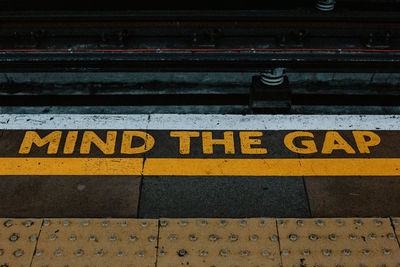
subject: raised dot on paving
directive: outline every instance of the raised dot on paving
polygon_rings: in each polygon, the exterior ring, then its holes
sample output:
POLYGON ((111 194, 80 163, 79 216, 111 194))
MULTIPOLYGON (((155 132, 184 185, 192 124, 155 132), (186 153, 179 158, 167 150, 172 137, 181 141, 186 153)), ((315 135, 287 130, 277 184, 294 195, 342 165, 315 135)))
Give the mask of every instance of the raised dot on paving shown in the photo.
POLYGON ((157 266, 161 267, 184 266, 251 266, 269 266, 274 267, 280 266, 280 262, 279 243, 270 239, 271 236, 276 236, 276 221, 272 219, 186 219, 183 225, 181 219, 162 219, 164 227, 160 227, 159 240, 159 250, 157 266))
POLYGON ((15 219, 8 218, 4 219, 0 219, 0 266, 9 266, 28 267, 30 266, 37 242, 37 237, 39 234, 42 222, 42 219, 15 219))
POLYGON ((60 219, 48 219, 46 225, 42 227, 36 250, 41 252, 35 254, 32 263, 32 267, 51 266, 58 266, 62 267, 66 265, 71 266, 141 266, 146 267, 155 266, 157 249, 157 242, 156 238, 158 231, 158 220, 121 219, 70 219, 66 220, 60 219), (131 242, 134 235, 136 242, 131 242), (146 223, 146 227, 142 226, 146 223))
POLYGON ((298 223, 298 219, 283 219, 284 223, 278 225, 278 232, 280 239, 280 243, 282 259, 282 265, 286 267, 311 266, 400 266, 400 249, 396 240, 392 238, 394 233, 391 224, 390 219, 381 218, 377 219, 371 218, 344 218, 342 219, 303 219, 301 224, 298 223), (295 234, 296 239, 292 238, 295 234))

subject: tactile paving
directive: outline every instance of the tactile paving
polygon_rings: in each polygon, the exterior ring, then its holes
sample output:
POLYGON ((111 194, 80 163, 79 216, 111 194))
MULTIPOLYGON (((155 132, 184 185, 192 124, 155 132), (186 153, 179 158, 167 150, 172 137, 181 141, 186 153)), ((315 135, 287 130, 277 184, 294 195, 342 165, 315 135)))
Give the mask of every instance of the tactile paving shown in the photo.
POLYGON ((276 224, 274 219, 160 219, 158 262, 157 266, 162 267, 185 266, 247 266, 252 267, 256 266, 260 267, 265 266, 280 266, 279 247, 279 242, 276 229, 276 224))
POLYGON ((60 266, 64 267, 68 266, 72 267, 81 266, 123 266, 136 267, 155 266, 158 228, 158 220, 110 219, 44 219, 42 228, 36 251, 33 260, 32 266, 60 266))
MULTIPOLYGON (((392 223, 395 230, 396 236, 397 234, 397 239, 399 242, 400 238, 400 218, 392 218, 392 223)), ((400 247, 400 242, 399 245, 400 247)))
POLYGON ((360 267, 387 267, 391 266, 395 267, 400 266, 400 250, 391 224, 390 219, 378 218, 354 218, 338 219, 332 218, 330 219, 283 219, 277 221, 278 229, 280 240, 282 264, 288 267, 318 266, 335 267, 355 266, 360 267))
POLYGON ((16 266, 21 267, 30 266, 40 230, 42 219, 0 219, 0 266, 5 267, 9 267, 16 266))

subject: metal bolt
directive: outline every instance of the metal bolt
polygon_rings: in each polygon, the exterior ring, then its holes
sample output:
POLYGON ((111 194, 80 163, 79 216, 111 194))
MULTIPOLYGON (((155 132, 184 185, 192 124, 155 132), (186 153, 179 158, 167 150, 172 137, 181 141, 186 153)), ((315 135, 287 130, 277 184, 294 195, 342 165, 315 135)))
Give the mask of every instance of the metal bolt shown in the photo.
POLYGON ((160 222, 160 226, 164 227, 167 226, 168 222, 167 224, 167 221, 163 220, 161 221, 160 222))
POLYGON ((89 240, 94 241, 96 240, 96 237, 94 235, 90 235, 89 240))
POLYGON ((118 255, 117 253, 118 256, 123 256, 123 251, 118 251, 118 255))
POLYGON ((187 225, 187 222, 186 221, 182 221, 181 220, 180 225, 185 226, 187 225))
POLYGON ((107 227, 109 223, 108 221, 103 221, 102 224, 103 227, 107 227))
POLYGON ((23 255, 23 251, 20 249, 19 249, 14 252, 14 256, 19 257, 23 255))
POLYGON ((37 240, 37 236, 36 235, 32 235, 28 238, 32 241, 36 241, 37 240))
POLYGON ((284 221, 283 220, 279 220, 278 223, 281 227, 282 226, 284 225, 284 221))
POLYGON ((153 242, 157 239, 156 238, 155 236, 151 236, 147 239, 151 242, 153 242))
POLYGON ((309 235, 309 239, 314 241, 318 239, 318 236, 314 234, 310 234, 312 235, 309 235))
POLYGON ((317 0, 316 7, 318 10, 326 12, 333 11, 335 6, 335 0, 317 0))
POLYGON ((113 234, 112 234, 109 239, 111 240, 109 241, 115 241, 116 240, 116 236, 113 234))
POLYGON ((76 252, 76 256, 80 257, 81 256, 82 256, 84 252, 82 251, 84 250, 78 249, 76 252))
POLYGON ((240 226, 244 226, 248 223, 244 220, 241 220, 240 222, 240 226))
POLYGON ((209 253, 205 250, 201 250, 200 252, 200 256, 205 256, 209 253))
POLYGON ((354 234, 350 234, 349 237, 349 239, 354 240, 356 239, 356 235, 354 234))
POLYGON ((71 233, 70 239, 71 241, 75 241, 76 239, 76 235, 72 234, 71 233))
POLYGON ((375 224, 378 226, 382 225, 382 221, 378 220, 377 221, 376 219, 375 224))
POLYGON ((250 238, 250 240, 255 241, 258 239, 258 236, 254 234, 255 235, 251 235, 250 238))
POLYGON ((129 239, 131 240, 129 241, 134 241, 138 238, 136 236, 132 235, 131 235, 129 239))
POLYGON ((391 250, 389 249, 384 249, 384 254, 388 255, 391 254, 391 250))
POLYGON ((206 220, 203 220, 199 223, 203 226, 207 224, 207 221, 206 220))
POLYGON ((260 226, 264 226, 265 225, 265 221, 263 220, 262 219, 259 223, 260 226))
POLYGON ((48 220, 44 220, 42 224, 42 225, 46 227, 50 225, 50 221, 48 220))
POLYGON ((86 220, 85 219, 82 223, 83 226, 88 226, 89 224, 90 223, 86 220))
POLYGON ((55 234, 51 234, 53 235, 50 235, 50 240, 55 240, 57 238, 55 234))
POLYGON ((32 221, 28 220, 24 222, 24 225, 27 227, 29 227, 33 225, 34 223, 32 221))
POLYGON ((159 252, 160 257, 161 256, 165 255, 165 251, 161 249, 159 252))
POLYGON ((6 220, 8 221, 5 221, 3 225, 8 228, 9 226, 10 228, 13 224, 11 220, 6 220))
POLYGON ((9 238, 10 241, 13 242, 17 241, 19 237, 16 233, 13 233, 9 238))
POLYGON ((269 254, 270 253, 266 250, 263 250, 263 254, 262 252, 263 256, 268 256, 269 254))
POLYGON ((223 256, 227 256, 228 252, 227 254, 227 250, 223 249, 220 251, 220 255, 223 256))
POLYGON ((214 234, 213 234, 209 236, 209 240, 212 241, 216 241, 217 240, 217 236, 214 234))
POLYGON ((305 225, 304 224, 303 220, 297 220, 296 224, 301 227, 301 226, 305 225))
POLYGON ((246 250, 242 250, 244 251, 241 251, 241 255, 244 256, 248 256, 249 254, 250 253, 246 250))
POLYGON ((178 256, 180 257, 184 257, 187 253, 188 252, 184 249, 182 249, 178 251, 178 256))
POLYGON ((169 234, 169 239, 172 240, 176 240, 176 235, 172 234, 170 236, 169 234))
POLYGON ((349 249, 344 249, 343 252, 344 255, 349 256, 351 254, 351 250, 349 249))
POLYGON ((56 252, 56 256, 61 256, 62 255, 62 251, 59 249, 57 249, 56 252))
POLYGON ((296 241, 297 239, 297 235, 295 234, 291 234, 290 233, 289 238, 291 241, 296 241))
POLYGON ((40 256, 41 255, 41 251, 40 250, 36 250, 35 253, 36 256, 40 256))
POLYGON ((98 252, 97 250, 97 255, 100 256, 104 255, 103 254, 103 250, 99 250, 98 252))
POLYGON ((63 223, 64 226, 67 226, 71 223, 69 221, 65 220, 63 223))
POLYGON ((196 235, 195 234, 191 234, 190 233, 189 238, 191 241, 196 241, 197 239, 196 235))
POLYGON ((370 250, 368 249, 364 249, 363 252, 364 255, 369 255, 370 254, 370 250))
POLYGON ((323 255, 328 256, 331 254, 331 250, 327 249, 325 249, 322 251, 323 255))
POLYGON ((303 251, 303 255, 310 255, 310 250, 308 249, 304 249, 303 251))
POLYGON ((335 241, 336 239, 336 235, 332 233, 332 235, 331 233, 328 237, 331 241, 335 241))
POLYGON ((316 223, 317 225, 322 226, 324 225, 323 221, 321 220, 317 220, 316 223))
POLYGON ((221 225, 225 226, 227 224, 226 220, 221 220, 220 223, 221 225))
POLYGON ((341 219, 337 219, 336 222, 338 225, 343 225, 343 221, 341 219))
POLYGON ((144 255, 144 251, 139 251, 138 254, 138 256, 143 257, 144 255))
POLYGON ((121 224, 122 227, 126 227, 127 226, 127 222, 125 221, 124 220, 121 224))
POLYGON ((149 224, 145 221, 144 220, 141 224, 142 227, 147 227, 148 225, 149 224))
POLYGON ((354 223, 357 225, 361 225, 362 223, 362 221, 358 219, 357 221, 356 219, 354 223))

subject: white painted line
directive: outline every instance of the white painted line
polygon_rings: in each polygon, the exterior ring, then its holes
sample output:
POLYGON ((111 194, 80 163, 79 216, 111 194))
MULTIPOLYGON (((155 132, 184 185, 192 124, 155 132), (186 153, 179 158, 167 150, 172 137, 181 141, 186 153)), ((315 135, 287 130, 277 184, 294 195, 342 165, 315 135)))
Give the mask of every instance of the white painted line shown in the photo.
POLYGON ((400 130, 400 115, 202 115, 186 114, 182 115, 172 114, 153 114, 149 116, 148 114, 134 115, 59 115, 43 114, 37 115, 5 114, 0 116, 0 129, 6 130, 11 129, 92 129, 140 129, 163 130, 400 130))
POLYGON ((8 130, 15 129, 64 129, 68 130, 69 129, 146 129, 149 121, 149 115, 73 115, 66 115, 36 114, 23 115, 19 114, 17 115, 13 114, 7 115, 0 115, 0 129, 8 130))

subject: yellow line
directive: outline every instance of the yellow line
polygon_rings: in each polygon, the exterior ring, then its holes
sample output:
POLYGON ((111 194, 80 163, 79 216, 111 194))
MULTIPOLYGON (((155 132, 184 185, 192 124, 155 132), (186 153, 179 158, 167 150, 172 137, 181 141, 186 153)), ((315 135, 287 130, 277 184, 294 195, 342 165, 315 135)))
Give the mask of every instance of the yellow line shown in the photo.
POLYGON ((356 176, 360 175, 365 176, 386 176, 400 175, 400 159, 339 159, 335 158, 327 159, 174 159, 162 159, 148 158, 146 162, 143 175, 187 175, 216 176, 356 176))
POLYGON ((0 158, 0 175, 141 175, 143 163, 143 158, 0 158))
MULTIPOLYGON (((400 158, 377 158, 373 159, 349 158, 301 159, 224 159, 217 158, 207 159, 179 158, 148 158, 144 165, 143 175, 173 175, 180 176, 187 175, 210 176, 396 176, 400 175, 400 158)), ((143 158, 28 158, 0 158, 0 175, 141 175, 143 167, 143 158)))

